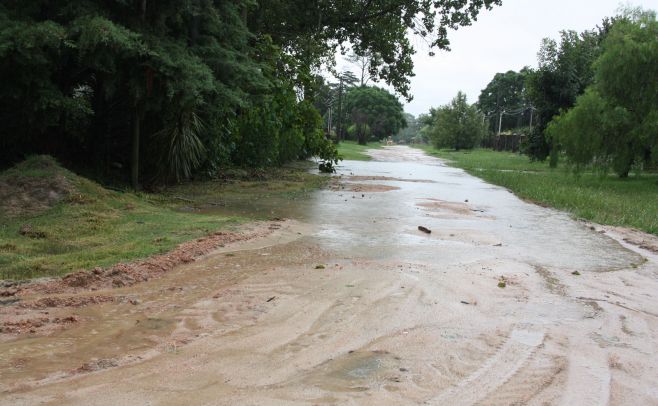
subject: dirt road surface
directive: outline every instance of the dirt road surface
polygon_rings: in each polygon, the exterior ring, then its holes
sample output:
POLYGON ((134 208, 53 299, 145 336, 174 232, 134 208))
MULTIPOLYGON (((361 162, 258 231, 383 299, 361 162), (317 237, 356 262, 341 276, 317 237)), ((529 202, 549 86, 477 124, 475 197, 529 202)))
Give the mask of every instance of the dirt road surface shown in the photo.
POLYGON ((624 230, 609 231, 572 220, 563 213, 525 203, 506 190, 491 185, 405 146, 372 151, 374 162, 343 162, 339 184, 285 208, 266 201, 250 203, 278 216, 296 219, 284 222, 268 237, 231 244, 197 261, 182 266, 157 279, 127 287, 78 294, 110 295, 124 299, 77 308, 53 309, 58 315, 74 314, 80 321, 48 336, 24 335, 0 343, 0 403, 7 405, 220 405, 337 404, 390 405, 552 404, 575 405, 658 405, 658 255, 623 241, 624 230))

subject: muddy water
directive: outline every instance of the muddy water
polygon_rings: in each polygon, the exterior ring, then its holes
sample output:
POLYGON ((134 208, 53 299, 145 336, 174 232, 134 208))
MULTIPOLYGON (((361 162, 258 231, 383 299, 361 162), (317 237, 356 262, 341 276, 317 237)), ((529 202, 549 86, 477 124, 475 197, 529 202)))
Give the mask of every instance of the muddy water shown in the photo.
POLYGON ((110 292, 138 300, 136 305, 129 302, 75 309, 84 322, 75 328, 47 337, 24 338, 0 345, 2 380, 0 402, 7 404, 356 404, 509 404, 513 403, 582 404, 658 404, 658 338, 657 263, 559 212, 524 203, 504 189, 495 187, 405 146, 372 151, 375 161, 342 163, 339 173, 342 185, 284 205, 274 200, 251 201, 239 207, 221 209, 224 213, 249 212, 296 219, 272 237, 225 248, 203 260, 175 270, 162 279, 110 292), (396 187, 380 193, 350 191, 352 183, 396 187), (418 230, 418 225, 433 230, 429 235, 418 230))
POLYGON ((357 192, 328 190, 316 193, 311 198, 283 204, 277 200, 265 200, 247 202, 239 208, 208 210, 226 214, 245 213, 267 213, 274 216, 299 219, 316 227, 312 238, 318 245, 337 254, 352 257, 383 260, 388 259, 430 261, 444 264, 468 262, 474 256, 473 244, 477 247, 478 260, 483 257, 496 258, 501 254, 538 265, 604 271, 622 268, 640 259, 609 238, 595 233, 561 213, 522 202, 511 193, 501 188, 493 186, 413 149, 404 147, 387 153, 372 151, 380 161, 344 161, 337 174, 349 184, 351 175, 373 179, 365 182, 359 178, 358 183, 380 184, 400 188, 384 193, 357 192), (417 232, 419 224, 434 230, 430 236, 417 232), (393 178, 397 181, 381 180, 377 178, 393 178))

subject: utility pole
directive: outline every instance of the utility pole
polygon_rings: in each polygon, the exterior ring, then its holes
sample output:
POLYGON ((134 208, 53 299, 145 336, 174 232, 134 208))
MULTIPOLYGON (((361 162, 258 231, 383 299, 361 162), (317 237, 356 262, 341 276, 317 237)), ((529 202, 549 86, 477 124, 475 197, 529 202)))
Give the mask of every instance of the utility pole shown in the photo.
POLYGON ((534 107, 532 106, 530 106, 530 125, 529 123, 530 128, 532 128, 533 122, 533 117, 534 107))
POLYGON ((502 127, 502 119, 504 112, 504 110, 501 110, 499 113, 499 119, 498 132, 498 136, 500 136, 502 127))
POLYGON ((339 78, 339 89, 338 112, 337 134, 337 138, 338 142, 340 142, 342 137, 342 120, 343 116, 342 111, 342 107, 343 85, 343 77, 342 72, 339 78))
POLYGON ((329 106, 328 113, 328 138, 331 139, 332 125, 332 106, 329 106))

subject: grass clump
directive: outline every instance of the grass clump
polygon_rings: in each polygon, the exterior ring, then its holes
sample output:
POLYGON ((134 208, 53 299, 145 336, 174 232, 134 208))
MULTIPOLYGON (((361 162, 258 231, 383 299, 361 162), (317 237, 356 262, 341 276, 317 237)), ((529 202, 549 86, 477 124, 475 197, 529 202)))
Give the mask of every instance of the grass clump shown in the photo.
POLYGON ((506 152, 499 152, 482 149, 470 151, 455 151, 441 150, 426 145, 418 146, 430 154, 441 158, 473 175, 481 178, 488 182, 507 188, 525 200, 566 211, 577 218, 602 224, 635 228, 658 236, 658 173, 648 172, 622 180, 614 174, 605 175, 591 171, 582 172, 576 175, 566 167, 550 168, 547 162, 530 162, 527 156, 506 152))
POLYGON ((383 144, 376 142, 371 142, 366 145, 359 145, 358 142, 345 140, 340 142, 337 146, 338 153, 343 159, 348 160, 355 160, 366 161, 371 160, 371 157, 366 154, 365 152, 370 149, 378 149, 383 147, 383 144))

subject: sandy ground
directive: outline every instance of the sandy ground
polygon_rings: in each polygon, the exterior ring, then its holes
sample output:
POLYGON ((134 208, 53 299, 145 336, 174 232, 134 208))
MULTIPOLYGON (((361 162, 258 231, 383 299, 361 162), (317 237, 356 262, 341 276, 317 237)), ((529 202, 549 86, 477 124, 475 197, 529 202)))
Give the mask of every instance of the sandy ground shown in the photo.
MULTIPOLYGON (((24 334, 0 344, 0 403, 9 405, 60 404, 92 405, 337 404, 391 405, 406 404, 453 405, 485 404, 644 405, 658 403, 658 255, 651 249, 658 239, 630 230, 577 223, 559 212, 524 203, 503 189, 494 187, 408 148, 396 147, 373 151, 375 162, 346 162, 342 172, 358 177, 346 181, 391 187, 345 200, 342 190, 326 190, 299 209, 301 221, 287 221, 267 235, 230 244, 150 280, 128 286, 68 291, 69 296, 109 295, 126 299, 95 303, 66 311, 78 319, 74 326, 47 334, 24 334), (417 231, 419 224, 432 229, 431 235, 417 231)), ((34 291, 29 300, 38 301, 45 293, 34 291)))

